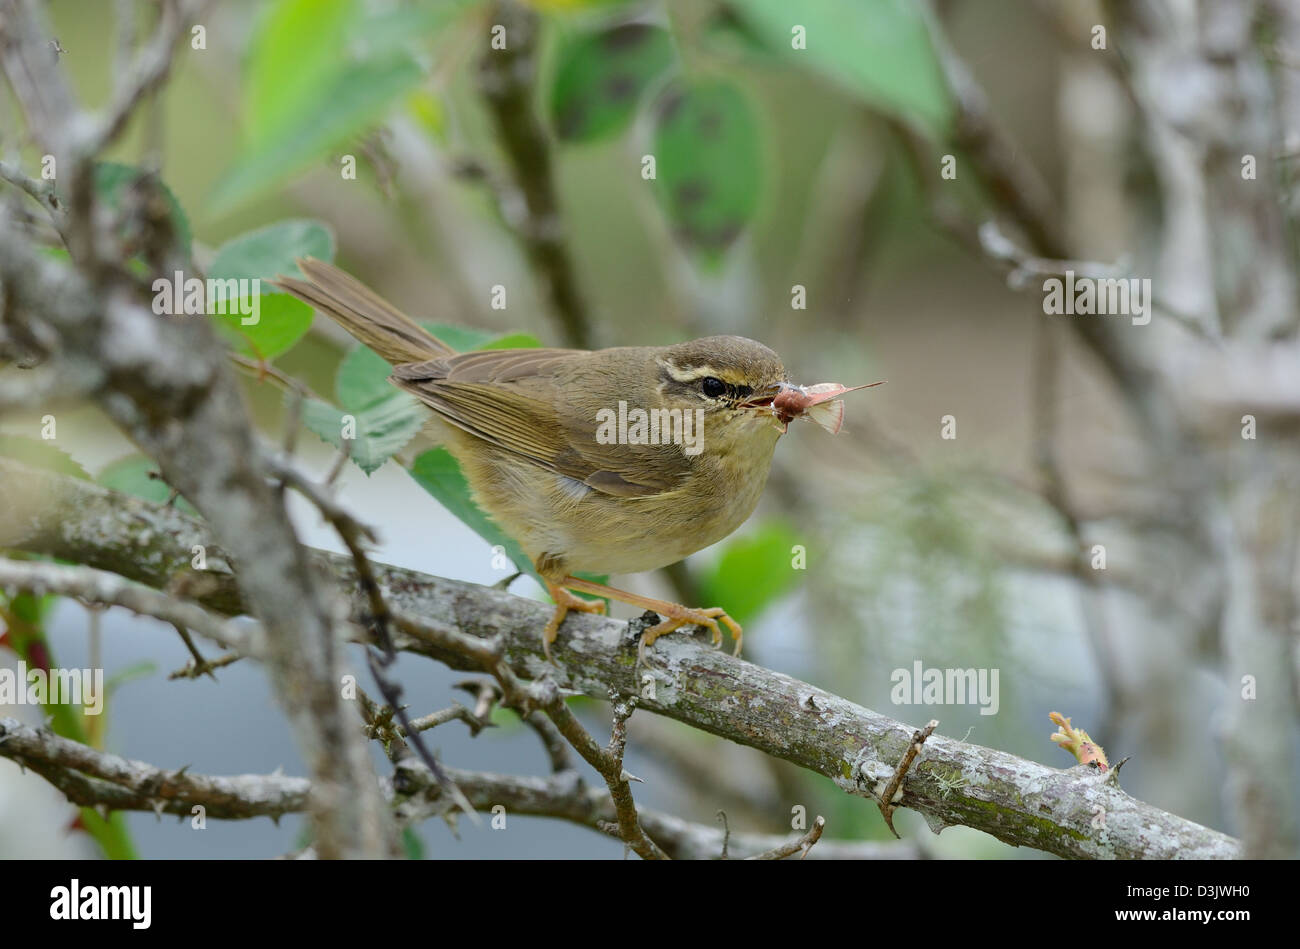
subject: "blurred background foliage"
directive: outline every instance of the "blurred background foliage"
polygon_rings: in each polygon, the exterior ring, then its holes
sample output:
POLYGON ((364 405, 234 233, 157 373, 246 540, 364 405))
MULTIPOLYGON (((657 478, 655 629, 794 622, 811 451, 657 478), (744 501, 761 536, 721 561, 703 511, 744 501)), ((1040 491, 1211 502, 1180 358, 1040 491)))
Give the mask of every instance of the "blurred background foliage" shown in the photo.
MULTIPOLYGON (((798 381, 890 382, 852 397, 840 436, 796 424, 782 444, 761 511, 737 535, 664 575, 624 580, 637 589, 727 608, 746 626, 747 656, 918 726, 937 716, 943 732, 1063 767, 1073 763, 1049 742, 1048 711, 1070 713, 1119 758, 1138 740, 1107 715, 1073 580, 1059 567, 1072 546, 1057 515, 1042 500, 1032 437, 1035 301, 1009 292, 1000 277, 938 230, 908 154, 914 135, 945 152, 955 113, 926 25, 927 5, 901 0, 770 0, 498 3, 493 0, 250 0, 217 4, 205 25, 207 50, 184 50, 158 103, 131 131, 103 175, 105 190, 130 187, 126 169, 156 162, 174 196, 175 228, 192 236, 194 265, 212 277, 273 277, 304 252, 335 261, 459 346, 573 344, 528 244, 539 225, 560 233, 594 344, 661 344, 710 333, 743 333, 775 348, 798 381), (516 167, 491 103, 491 29, 504 18, 529 24, 535 60, 522 62, 531 119, 543 131, 549 168, 516 167), (1001 707, 988 717, 973 705, 918 708, 891 704, 892 670, 926 666, 1000 669, 1001 707), (530 175, 554 179, 555 220, 530 220, 527 193, 530 175), (941 417, 958 416, 958 439, 940 439, 941 417), (807 309, 792 308, 794 286, 806 288, 807 309), (506 307, 492 307, 496 286, 506 288, 506 307), (800 49, 792 19, 807 31, 800 49)), ((400 453, 419 426, 410 398, 383 383, 387 367, 300 304, 264 285, 259 326, 217 318, 228 344, 246 359, 248 400, 269 438, 278 438, 292 413, 276 373, 305 385, 304 427, 335 442, 342 410, 360 420, 343 497, 387 536, 392 519, 433 522, 434 499, 397 511, 385 506, 382 466, 408 465, 415 482, 480 535, 436 533, 380 550, 381 559, 435 571, 428 552, 452 544, 468 578, 490 580, 494 545, 525 569, 517 549, 471 507, 446 452, 400 453)), ((820 779, 650 715, 632 719, 633 750, 654 777, 638 798, 703 822, 724 808, 738 828, 781 833, 795 803, 828 817, 831 836, 885 838, 877 811, 820 779)), ((943 20, 1029 163, 1056 185, 1063 168, 1054 126, 1058 47, 1048 3, 943 4, 943 20)), ((113 3, 61 0, 49 4, 69 73, 87 104, 102 104, 111 86, 113 3)), ((1112 427, 1109 398, 1085 360, 1069 352, 1060 371, 1072 471, 1088 482, 1088 438, 1112 427)), ((1124 772, 1132 792, 1192 819, 1224 825, 1210 781, 1190 789, 1182 777, 1210 762, 1162 757, 1124 772)), ((158 498, 168 494, 127 446, 102 443, 80 460, 115 487, 158 498)), ((1011 854, 990 837, 957 829, 932 839, 915 815, 899 813, 899 827, 950 854, 1011 854)), ((945 184, 957 207, 982 207, 981 184, 965 175, 945 184)), ((476 740, 514 750, 530 739, 501 715, 502 730, 476 740)), ((88 446, 103 435, 89 410, 65 423, 88 446)), ((472 833, 461 845, 436 837, 440 855, 493 852, 472 833)), ((445 761, 468 753, 468 737, 438 731, 445 761)), ((548 823, 544 841, 587 841, 586 832, 548 823)), ((201 846, 154 839, 155 852, 204 854, 201 846)), ((420 714, 445 698, 408 688, 420 714)), ((32 163, 12 134, 0 144, 32 163)), ((132 733, 117 732, 117 750, 132 749, 132 733)), ((524 770, 511 750, 501 770, 524 770)), ((1097 253, 1119 251, 1098 234, 1097 253)))

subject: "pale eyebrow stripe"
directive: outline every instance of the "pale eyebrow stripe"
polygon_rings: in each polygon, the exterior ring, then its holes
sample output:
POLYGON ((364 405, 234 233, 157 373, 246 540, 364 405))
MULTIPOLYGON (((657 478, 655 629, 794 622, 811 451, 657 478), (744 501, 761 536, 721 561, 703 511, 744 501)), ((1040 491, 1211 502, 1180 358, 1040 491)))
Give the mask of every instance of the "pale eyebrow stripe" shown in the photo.
POLYGON ((706 367, 700 369, 687 371, 680 368, 666 358, 660 358, 656 360, 666 376, 679 383, 687 384, 716 374, 718 370, 706 367))

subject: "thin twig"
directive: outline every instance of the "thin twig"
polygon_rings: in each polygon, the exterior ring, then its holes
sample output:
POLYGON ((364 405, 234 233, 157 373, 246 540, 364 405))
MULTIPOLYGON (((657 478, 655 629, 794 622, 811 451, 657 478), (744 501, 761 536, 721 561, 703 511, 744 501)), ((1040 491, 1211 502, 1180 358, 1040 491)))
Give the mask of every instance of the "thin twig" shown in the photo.
POLYGON ((254 624, 241 624, 212 613, 198 605, 125 579, 116 574, 88 567, 36 561, 20 561, 0 558, 0 588, 14 588, 40 595, 55 594, 79 598, 94 604, 120 606, 140 615, 147 615, 197 632, 228 648, 235 649, 247 655, 259 655, 263 632, 254 624))
MULTIPOLYGON (((265 483, 244 401, 207 321, 160 320, 147 303, 147 289, 129 267, 129 248, 114 234, 129 233, 151 268, 169 274, 186 253, 160 204, 156 177, 145 176, 112 216, 95 187, 94 165, 100 150, 120 135, 139 105, 160 88, 191 17, 200 5, 166 3, 158 27, 99 114, 83 111, 51 48, 43 11, 33 0, 5 0, 0 42, 0 63, 35 145, 58 160, 59 197, 69 211, 65 240, 71 264, 38 254, 0 205, 0 279, 4 284, 6 332, 17 322, 37 345, 29 348, 68 359, 93 377, 93 399, 104 414, 161 467, 168 481, 208 516, 213 545, 256 567, 240 580, 256 625, 217 623, 195 604, 145 602, 138 590, 130 598, 201 635, 218 635, 243 651, 264 659, 315 783, 310 811, 314 841, 322 857, 380 857, 395 853, 396 843, 363 736, 348 727, 338 685, 338 645, 347 627, 332 609, 329 594, 297 539, 281 499, 265 483)), ((175 563, 158 586, 187 567, 175 563)), ((121 593, 109 580, 94 579, 106 591, 121 593)))
POLYGON ((193 658, 192 666, 186 667, 194 670, 194 675, 205 674, 215 682, 216 677, 213 671, 213 666, 202 656, 186 628, 179 624, 173 622, 173 626, 181 638, 193 658))
POLYGON ((562 694, 551 678, 529 683, 522 680, 503 662, 501 645, 427 623, 405 614, 396 614, 393 619, 398 628, 409 635, 460 654, 496 678, 508 703, 523 715, 539 709, 546 714, 558 731, 578 753, 605 781, 615 806, 619 835, 630 848, 645 859, 666 859, 667 855, 645 832, 639 821, 629 782, 637 779, 622 768, 622 753, 626 740, 626 722, 637 702, 624 696, 610 696, 614 709, 614 722, 609 747, 603 748, 595 741, 569 709, 562 694))
POLYGON ((791 856, 796 853, 801 853, 801 860, 821 837, 825 826, 825 818, 819 815, 815 820, 812 827, 802 836, 794 841, 745 858, 749 860, 779 860, 791 856))
POLYGON ((115 141, 140 103, 160 86, 170 72, 179 40, 190 23, 202 18, 202 11, 214 0, 196 0, 192 3, 183 3, 179 0, 165 0, 161 5, 159 22, 155 33, 116 85, 109 105, 99 116, 80 147, 86 155, 98 154, 115 141))
POLYGON ((12 718, 0 719, 0 755, 40 774, 75 804, 86 806, 106 806, 114 810, 140 810, 189 815, 194 805, 203 805, 209 817, 230 819, 263 816, 277 817, 306 810, 310 787, 308 779, 268 775, 242 775, 230 777, 211 777, 187 773, 187 769, 167 770, 105 753, 58 735, 47 729, 31 727, 12 718))
POLYGON ((901 800, 901 787, 911 765, 919 753, 924 743, 930 736, 938 724, 938 720, 931 720, 924 729, 913 732, 912 738, 897 768, 879 796, 878 805, 889 829, 896 839, 901 839, 894 827, 892 817, 897 804, 897 800, 901 800))
MULTIPOLYGON (((396 652, 391 639, 392 616, 363 546, 364 541, 377 542, 377 536, 374 530, 356 519, 317 486, 290 465, 268 456, 266 463, 272 474, 285 484, 300 492, 313 504, 333 527, 352 557, 356 568, 358 583, 370 606, 369 625, 382 651, 378 658, 368 648, 365 653, 370 670, 384 698, 399 719, 412 746, 423 762, 440 782, 446 781, 445 773, 425 744, 407 716, 400 702, 401 686, 386 676, 386 671, 396 660, 396 652)), ((478 816, 460 790, 451 785, 449 791, 469 818, 477 823, 478 816)))
POLYGON ((56 227, 61 230, 66 221, 66 212, 58 198, 53 180, 37 180, 25 175, 17 166, 0 160, 0 179, 10 183, 27 194, 45 210, 56 227))
POLYGON ((187 679, 195 679, 204 674, 212 675, 212 671, 232 664, 246 657, 236 652, 230 652, 211 660, 204 660, 201 666, 192 660, 183 667, 168 674, 168 680, 187 679))
POLYGON ((236 353, 231 353, 229 358, 233 364, 250 374, 255 376, 260 380, 268 378, 280 385, 283 390, 292 393, 322 401, 310 388, 300 381, 288 375, 272 364, 236 353))
MULTIPOLYGON (((208 818, 242 820, 263 816, 277 820, 284 815, 305 812, 312 791, 306 778, 277 775, 212 776, 193 773, 186 768, 170 770, 112 755, 10 718, 0 718, 0 755, 42 776, 76 805, 191 817, 194 806, 202 806, 208 818)), ((549 817, 592 829, 613 810, 606 790, 585 787, 564 777, 542 778, 453 770, 453 777, 466 791, 479 811, 504 803, 512 813, 549 817)), ((642 814, 679 859, 710 859, 717 850, 717 830, 650 810, 642 814)), ((911 859, 924 855, 917 847, 906 844, 826 841, 817 849, 820 856, 835 859, 911 859)), ((755 853, 776 846, 770 835, 734 835, 738 850, 755 853)), ((427 789, 436 796, 442 793, 425 772, 404 772, 409 792, 427 789)), ((391 788, 388 801, 401 807, 407 794, 391 788)), ((408 815, 416 820, 438 812, 411 808, 408 815)))

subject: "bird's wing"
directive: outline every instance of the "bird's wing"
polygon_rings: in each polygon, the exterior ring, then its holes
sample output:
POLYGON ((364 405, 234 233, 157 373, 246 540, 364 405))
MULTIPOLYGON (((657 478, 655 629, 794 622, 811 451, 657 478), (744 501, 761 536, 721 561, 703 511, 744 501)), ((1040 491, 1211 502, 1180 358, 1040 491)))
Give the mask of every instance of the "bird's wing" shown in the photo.
MULTIPOLYGON (((650 497, 676 488, 681 478, 680 463, 670 463, 671 446, 633 446, 598 443, 596 419, 579 418, 567 411, 562 418, 555 406, 565 404, 560 391, 583 391, 585 368, 596 354, 578 350, 522 349, 478 351, 395 367, 391 381, 429 405, 442 419, 492 444, 606 494, 624 497, 650 497)), ((598 368, 584 380, 594 387, 604 381, 598 368)))

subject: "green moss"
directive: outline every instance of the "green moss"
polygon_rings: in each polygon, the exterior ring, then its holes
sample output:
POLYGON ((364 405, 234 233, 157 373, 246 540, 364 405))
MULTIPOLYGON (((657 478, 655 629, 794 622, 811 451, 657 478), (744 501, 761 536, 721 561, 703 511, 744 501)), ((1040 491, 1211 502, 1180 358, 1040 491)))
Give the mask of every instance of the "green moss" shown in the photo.
POLYGON ((1040 837, 1055 838, 1066 836, 1079 841, 1091 841, 1091 837, 1077 830, 1062 825, 1048 818, 1034 815, 1019 801, 1022 807, 1020 811, 1006 811, 994 803, 973 798, 962 798, 960 803, 962 807, 981 811, 998 817, 1009 830, 1020 831, 1016 835, 1022 839, 1030 832, 1036 832, 1040 837))

